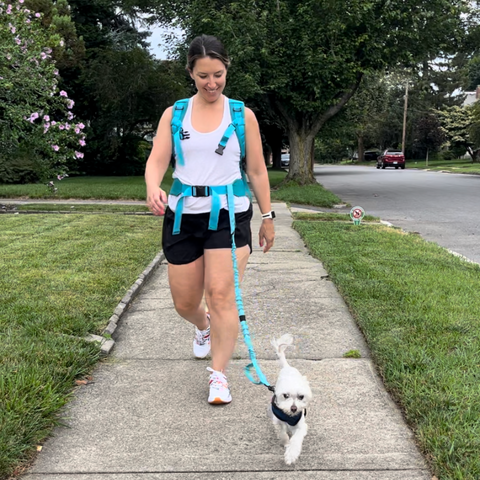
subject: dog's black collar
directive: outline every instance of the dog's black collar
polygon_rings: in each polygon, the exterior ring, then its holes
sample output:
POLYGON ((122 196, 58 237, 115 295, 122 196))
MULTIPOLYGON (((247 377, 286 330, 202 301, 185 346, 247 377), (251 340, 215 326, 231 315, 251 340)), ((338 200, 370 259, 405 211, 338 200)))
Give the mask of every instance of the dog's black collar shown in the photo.
POLYGON ((280 420, 284 422, 285 422, 291 426, 296 426, 302 417, 302 416, 304 412, 306 417, 306 410, 300 412, 294 416, 290 416, 286 414, 280 409, 278 407, 275 403, 275 396, 274 396, 271 403, 272 409, 273 414, 280 420))

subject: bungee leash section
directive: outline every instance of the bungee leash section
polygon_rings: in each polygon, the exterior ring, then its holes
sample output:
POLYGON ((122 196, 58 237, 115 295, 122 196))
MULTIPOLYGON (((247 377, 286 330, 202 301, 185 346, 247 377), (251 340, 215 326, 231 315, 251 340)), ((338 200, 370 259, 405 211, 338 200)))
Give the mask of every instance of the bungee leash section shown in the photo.
POLYGON ((234 197, 232 188, 229 186, 229 190, 227 194, 227 199, 231 232, 232 244, 232 259, 234 274, 235 298, 241 327, 244 340, 248 350, 251 363, 244 367, 244 373, 251 382, 257 385, 264 384, 270 391, 274 392, 274 387, 270 385, 266 377, 263 373, 257 361, 250 335, 246 319, 240 285, 238 266, 236 255, 235 228, 234 197), (255 371, 258 379, 254 378, 253 370, 255 371))

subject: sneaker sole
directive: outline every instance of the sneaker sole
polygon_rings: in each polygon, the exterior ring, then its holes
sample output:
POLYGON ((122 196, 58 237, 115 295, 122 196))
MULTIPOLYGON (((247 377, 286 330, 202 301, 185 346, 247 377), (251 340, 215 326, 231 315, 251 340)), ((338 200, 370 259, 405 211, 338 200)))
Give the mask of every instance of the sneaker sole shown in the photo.
MULTIPOLYGON (((196 352, 193 352, 195 358, 199 359, 203 359, 207 357, 210 353, 211 349, 209 349, 207 353, 202 356, 199 356, 194 353, 196 352)), ((194 344, 195 346, 195 341, 194 344)))
POLYGON ((217 397, 212 400, 208 402, 209 404, 214 405, 218 405, 227 404, 231 403, 232 400, 230 399, 229 401, 225 401, 217 397))

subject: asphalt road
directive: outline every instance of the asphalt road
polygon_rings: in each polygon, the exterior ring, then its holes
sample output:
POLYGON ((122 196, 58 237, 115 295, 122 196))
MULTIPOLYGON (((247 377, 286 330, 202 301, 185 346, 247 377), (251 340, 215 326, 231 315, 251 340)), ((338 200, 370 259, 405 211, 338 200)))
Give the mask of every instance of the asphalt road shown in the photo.
POLYGON ((315 166, 315 174, 318 182, 341 198, 345 202, 363 207, 367 213, 381 218, 407 231, 420 233, 424 239, 435 242, 480 264, 480 176, 431 172, 410 169, 400 170, 391 169, 379 170, 373 167, 349 166, 315 166))

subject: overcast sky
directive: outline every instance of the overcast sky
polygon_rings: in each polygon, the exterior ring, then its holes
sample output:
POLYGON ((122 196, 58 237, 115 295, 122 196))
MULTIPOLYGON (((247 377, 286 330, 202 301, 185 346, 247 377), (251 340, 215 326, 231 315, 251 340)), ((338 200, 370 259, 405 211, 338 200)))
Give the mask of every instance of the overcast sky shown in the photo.
MULTIPOLYGON (((147 40, 150 44, 150 49, 151 53, 155 55, 159 59, 163 60, 167 59, 167 54, 163 47, 163 37, 167 31, 166 29, 162 27, 155 26, 150 29, 151 34, 147 40)), ((179 37, 181 36, 181 30, 177 30, 179 37)), ((169 30, 175 32, 176 29, 169 30)))

